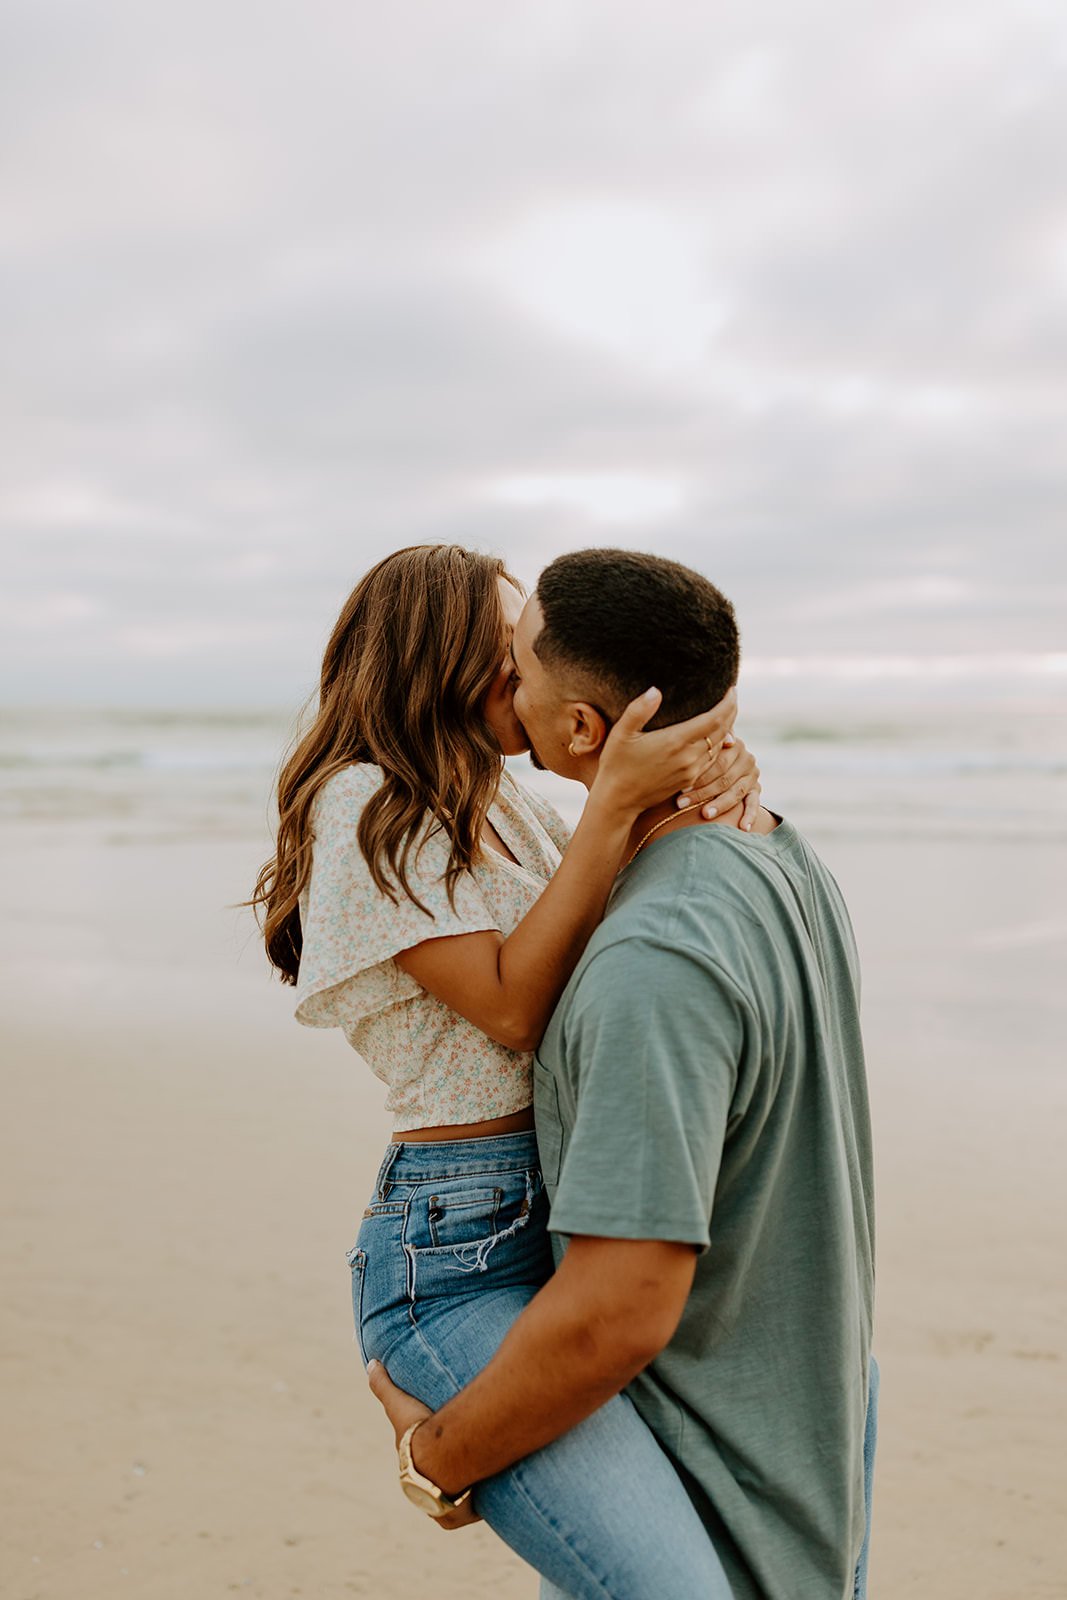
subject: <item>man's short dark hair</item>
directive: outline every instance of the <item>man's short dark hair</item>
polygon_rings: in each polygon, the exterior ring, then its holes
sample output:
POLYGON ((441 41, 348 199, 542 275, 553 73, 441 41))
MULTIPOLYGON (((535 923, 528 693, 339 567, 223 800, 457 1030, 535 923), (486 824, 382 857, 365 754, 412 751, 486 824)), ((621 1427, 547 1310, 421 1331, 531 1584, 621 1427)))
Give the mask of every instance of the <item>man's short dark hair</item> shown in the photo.
POLYGON ((572 674, 576 686, 613 721, 629 701, 654 684, 663 691, 663 705, 650 726, 666 726, 713 707, 737 680, 740 654, 739 637, 732 604, 707 578, 680 564, 662 557, 619 549, 595 548, 560 556, 541 573, 536 592, 545 622, 533 648, 546 669, 572 674))

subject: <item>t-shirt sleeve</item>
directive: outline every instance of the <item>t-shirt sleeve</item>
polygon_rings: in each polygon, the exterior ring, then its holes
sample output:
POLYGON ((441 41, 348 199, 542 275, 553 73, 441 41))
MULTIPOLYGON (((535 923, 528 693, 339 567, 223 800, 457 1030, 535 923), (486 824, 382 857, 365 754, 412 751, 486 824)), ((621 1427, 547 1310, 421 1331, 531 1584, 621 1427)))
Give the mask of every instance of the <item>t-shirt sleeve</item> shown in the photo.
POLYGON ((568 1098, 570 1137, 566 1140, 551 1210, 550 1228, 559 1233, 684 1242, 707 1249, 718 1174, 742 1050, 743 1018, 740 1001, 716 967, 701 956, 634 938, 609 947, 592 959, 575 988, 561 1038, 562 1063, 556 1069, 558 1094, 568 1098))
POLYGON ((398 885, 395 904, 375 886, 356 834, 362 810, 381 783, 380 770, 372 766, 354 764, 333 775, 323 786, 312 807, 312 871, 300 903, 302 947, 295 1001, 296 1020, 313 1027, 350 1026, 419 990, 419 984, 394 965, 393 956, 428 939, 496 929, 499 922, 468 872, 459 877, 450 903, 444 879, 451 844, 442 829, 428 832, 408 857, 407 880, 427 910, 421 910, 398 885))

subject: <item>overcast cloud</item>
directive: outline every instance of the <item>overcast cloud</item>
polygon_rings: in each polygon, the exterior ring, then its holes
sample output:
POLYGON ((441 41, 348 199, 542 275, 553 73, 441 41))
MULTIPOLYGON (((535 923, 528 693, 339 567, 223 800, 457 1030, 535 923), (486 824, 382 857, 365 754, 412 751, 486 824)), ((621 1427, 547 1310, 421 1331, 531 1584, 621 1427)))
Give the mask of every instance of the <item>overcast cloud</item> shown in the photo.
POLYGON ((527 581, 558 551, 594 542, 654 548, 702 567, 737 601, 750 657, 1065 652, 1067 545, 1063 532, 1067 334, 1067 14, 1061 2, 700 4, 610 0, 393 4, 7 0, 1 52, 3 303, 0 656, 4 700, 291 704, 314 683, 321 645, 345 594, 369 563, 400 543, 449 538, 502 552, 527 581))

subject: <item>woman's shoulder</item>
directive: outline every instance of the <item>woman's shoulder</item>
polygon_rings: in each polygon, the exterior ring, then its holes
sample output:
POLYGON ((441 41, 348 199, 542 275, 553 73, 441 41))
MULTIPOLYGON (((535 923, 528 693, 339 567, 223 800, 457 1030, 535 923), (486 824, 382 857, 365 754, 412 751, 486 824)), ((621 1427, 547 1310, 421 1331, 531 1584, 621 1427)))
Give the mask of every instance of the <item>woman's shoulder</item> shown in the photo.
POLYGON ((352 762, 332 773, 321 785, 315 796, 316 809, 361 809, 375 792, 380 788, 383 781, 382 768, 372 763, 352 762))
MULTIPOLYGON (((314 797, 311 808, 312 833, 320 844, 320 860, 342 860, 362 873, 367 867, 358 841, 359 822, 369 802, 386 780, 386 770, 372 763, 352 762, 330 774, 323 782, 314 797)), ((415 852, 404 869, 409 882, 421 888, 442 878, 449 864, 450 841, 443 829, 424 813, 415 831, 415 852)))

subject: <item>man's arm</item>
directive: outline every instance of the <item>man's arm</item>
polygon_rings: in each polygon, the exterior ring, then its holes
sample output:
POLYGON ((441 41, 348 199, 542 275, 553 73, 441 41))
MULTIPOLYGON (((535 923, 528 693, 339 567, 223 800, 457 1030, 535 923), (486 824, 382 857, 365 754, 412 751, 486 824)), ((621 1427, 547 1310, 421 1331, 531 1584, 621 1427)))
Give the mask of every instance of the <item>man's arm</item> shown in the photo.
MULTIPOLYGON (((551 1206, 551 1225, 572 1240, 558 1270, 517 1319, 486 1369, 414 1434, 414 1466, 450 1497, 559 1436, 620 1390, 661 1351, 673 1335, 690 1292, 699 1251, 707 1249, 719 1167, 742 1048, 743 1020, 732 986, 707 959, 676 944, 670 917, 662 940, 631 939, 598 953, 569 1004, 566 1027, 571 1076, 556 1080, 558 1090, 573 1101, 573 1120, 551 1206)), ((372 1382, 400 1432, 429 1413, 396 1390, 379 1373, 372 1382)))
MULTIPOLYGON (((557 1271, 518 1318, 489 1364, 461 1393, 421 1424, 411 1443, 414 1466, 451 1497, 540 1448, 581 1421, 620 1390, 664 1348, 675 1332, 692 1284, 696 1260, 694 1245, 661 1241, 580 1237, 572 1240, 557 1271)), ((413 1418, 405 1398, 377 1368, 370 1383, 400 1434, 413 1418)))

